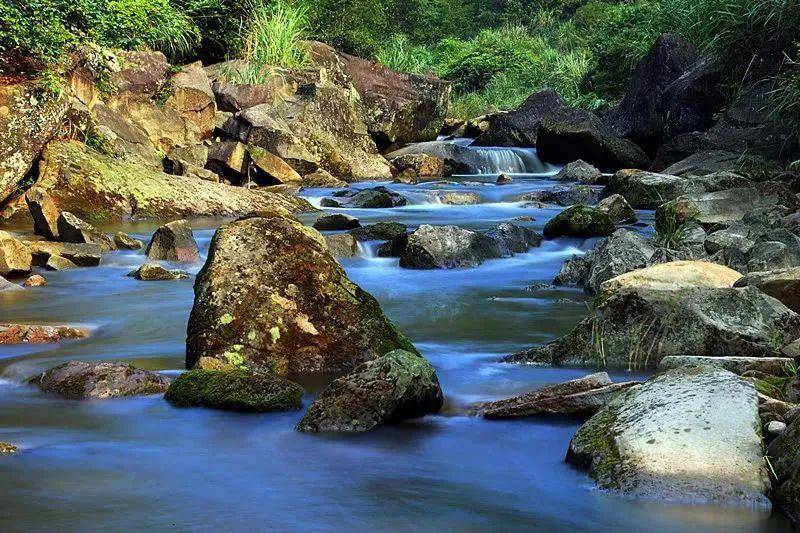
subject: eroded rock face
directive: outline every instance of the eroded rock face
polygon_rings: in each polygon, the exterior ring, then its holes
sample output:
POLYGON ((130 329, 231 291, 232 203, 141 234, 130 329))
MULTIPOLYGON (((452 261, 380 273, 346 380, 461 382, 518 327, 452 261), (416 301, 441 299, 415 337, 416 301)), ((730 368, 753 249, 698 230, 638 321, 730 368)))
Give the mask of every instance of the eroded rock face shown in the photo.
POLYGON ((177 220, 159 227, 153 235, 145 251, 145 255, 152 260, 160 260, 180 262, 194 262, 200 259, 199 251, 189 222, 185 220, 177 220))
POLYGON ((215 357, 224 361, 240 359, 253 366, 271 368, 279 373, 342 372, 398 348, 415 351, 412 345, 386 318, 376 300, 347 278, 346 274, 329 252, 322 235, 290 218, 277 217, 269 218, 252 217, 239 220, 220 227, 213 238, 206 263, 196 279, 194 305, 189 319, 187 345, 187 368, 192 368, 201 356, 215 357))
POLYGON ((419 417, 439 411, 443 403, 443 395, 434 368, 420 355, 402 350, 395 350, 374 360, 363 363, 347 375, 334 381, 319 395, 297 427, 298 432, 367 432, 379 425, 419 417))
POLYGON ((31 383, 35 385, 45 392, 54 393, 66 398, 84 400, 164 393, 169 385, 169 379, 165 376, 146 370, 136 368, 126 363, 112 362, 96 362, 70 361, 50 369, 31 379, 31 383))
POLYGON ((735 374, 718 368, 699 366, 671 370, 621 394, 580 428, 570 442, 566 461, 588 470, 601 488, 615 490, 634 497, 667 501, 694 502, 714 502, 728 504, 769 506, 770 483, 762 455, 757 393, 752 385, 735 374))

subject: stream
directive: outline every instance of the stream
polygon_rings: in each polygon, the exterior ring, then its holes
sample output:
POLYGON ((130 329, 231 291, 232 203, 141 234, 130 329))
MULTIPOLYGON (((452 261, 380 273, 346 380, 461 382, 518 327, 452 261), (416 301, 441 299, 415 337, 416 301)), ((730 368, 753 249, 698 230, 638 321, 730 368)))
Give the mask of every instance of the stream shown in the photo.
MULTIPOLYGON (((119 251, 104 255, 101 267, 44 273, 48 286, 0 295, 2 322, 83 324, 94 331, 89 339, 52 345, 0 346, 0 439, 21 446, 18 455, 0 458, 0 531, 184 531, 301 530, 442 531, 538 530, 545 531, 786 531, 789 521, 766 510, 636 501, 598 490, 587 474, 564 463, 568 442, 579 425, 578 421, 534 418, 509 421, 488 421, 467 416, 473 402, 502 398, 590 373, 585 369, 545 368, 498 363, 501 356, 563 335, 587 313, 587 298, 580 290, 548 286, 564 260, 591 248, 594 241, 559 239, 510 258, 489 261, 474 269, 419 271, 399 268, 397 259, 375 257, 376 242, 363 243, 359 257, 340 260, 350 277, 379 300, 387 314, 436 368, 447 400, 441 414, 353 436, 302 435, 293 429, 303 413, 251 414, 173 407, 158 396, 85 402, 56 399, 20 382, 25 378, 66 360, 122 360, 144 368, 176 374, 184 367, 186 325, 193 298, 192 281, 143 282, 124 276, 143 262, 143 252, 119 251)), ((451 224, 482 230, 520 216, 536 217, 524 224, 538 231, 560 208, 533 208, 514 200, 521 194, 554 186, 554 167, 540 163, 531 150, 485 149, 486 173, 417 185, 384 184, 409 198, 410 205, 392 209, 325 209, 357 216, 363 225, 386 219, 409 224, 451 224), (443 205, 437 191, 473 192, 483 199, 478 205, 443 205), (498 171, 510 171, 515 182, 500 187, 494 183, 498 171)), ((125 222, 102 229, 126 231, 146 242, 159 222, 125 222)), ((218 220, 192 220, 204 260, 218 220)), ((324 383, 303 379, 305 409, 324 383)), ((312 189, 302 192, 315 205, 332 190, 312 189)), ((645 379, 643 375, 614 370, 612 380, 645 379)))

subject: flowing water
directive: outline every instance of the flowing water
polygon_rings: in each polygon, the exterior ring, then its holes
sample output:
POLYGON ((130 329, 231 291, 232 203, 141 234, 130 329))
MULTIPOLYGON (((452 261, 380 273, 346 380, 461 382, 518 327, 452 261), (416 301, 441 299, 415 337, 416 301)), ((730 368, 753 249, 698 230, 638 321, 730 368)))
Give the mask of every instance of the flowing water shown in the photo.
MULTIPOLYGON (((635 531, 778 531, 787 528, 786 520, 765 510, 676 505, 631 500, 595 489, 587 475, 563 463, 567 444, 579 424, 573 421, 538 419, 489 422, 466 415, 472 402, 500 398, 586 374, 587 370, 538 368, 498 363, 503 354, 546 341, 569 330, 586 312, 586 299, 579 291, 547 286, 565 258, 591 248, 592 241, 558 240, 511 258, 489 261, 475 269, 422 271, 400 269, 396 259, 374 258, 375 243, 365 243, 360 257, 341 260, 351 278, 377 297, 387 313, 436 367, 447 399, 441 414, 356 436, 301 435, 292 430, 303 413, 249 414, 172 407, 159 396, 88 402, 60 400, 21 384, 21 379, 67 359, 122 360, 146 368, 177 374, 183 366, 186 323, 192 302, 192 281, 140 282, 124 276, 144 260, 141 252, 116 252, 104 256, 102 267, 45 273, 49 286, 0 296, 1 321, 84 324, 94 330, 91 339, 48 346, 0 346, 0 440, 19 444, 21 453, 0 459, 0 531, 92 531, 277 530, 478 531, 501 530, 594 531, 628 529, 635 531)), ((444 184, 389 185, 413 202, 399 209, 347 210, 365 223, 390 219, 410 224, 455 224, 480 230, 525 214, 536 220, 522 223, 539 230, 558 209, 534 209, 514 200, 520 194, 555 185, 542 174, 517 174, 513 185, 497 186, 491 174, 460 177, 444 184), (484 203, 466 206, 442 205, 438 200, 438 191, 475 192, 484 203)), ((204 257, 218 219, 192 221, 204 257)), ((114 226, 146 240, 155 228, 154 223, 131 223, 114 226)), ((306 407, 323 384, 306 380, 306 407)), ((307 197, 316 204, 328 191, 310 190, 307 197)), ((643 379, 622 371, 612 373, 615 379, 643 379)))

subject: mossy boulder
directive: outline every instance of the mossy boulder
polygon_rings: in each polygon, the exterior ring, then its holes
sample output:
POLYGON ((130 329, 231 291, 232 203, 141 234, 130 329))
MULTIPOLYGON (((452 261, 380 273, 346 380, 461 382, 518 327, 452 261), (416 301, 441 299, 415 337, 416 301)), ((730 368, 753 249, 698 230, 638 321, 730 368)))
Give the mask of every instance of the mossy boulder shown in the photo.
POLYGON ((295 410, 300 409, 303 390, 298 384, 270 373, 255 373, 242 369, 233 370, 191 370, 184 373, 174 380, 165 394, 165 400, 182 407, 201 406, 227 410, 265 412, 295 410))
POLYGON ((211 242, 207 261, 196 278, 194 303, 189 320, 187 344, 187 368, 192 368, 198 359, 204 356, 240 360, 253 366, 270 368, 278 373, 343 372, 397 348, 416 351, 411 343, 387 319, 375 298, 348 279, 344 271, 328 250, 324 238, 316 231, 295 220, 282 217, 249 217, 224 225, 218 229, 211 242))
POLYGON ((43 391, 56 394, 69 399, 103 399, 117 397, 163 393, 169 385, 169 380, 166 376, 147 370, 136 368, 129 364, 117 362, 99 362, 69 361, 50 369, 31 379, 31 383, 37 386, 43 391))
POLYGON ((566 209, 547 222, 543 230, 544 236, 549 239, 560 237, 579 237, 583 238, 609 236, 615 231, 614 223, 608 214, 596 208, 580 205, 576 205, 566 209))
POLYGON ((379 425, 422 416, 439 411, 443 403, 443 396, 434 367, 420 355, 403 350, 395 350, 379 358, 362 364, 349 374, 334 381, 320 394, 298 425, 296 430, 306 432, 367 432, 379 425))

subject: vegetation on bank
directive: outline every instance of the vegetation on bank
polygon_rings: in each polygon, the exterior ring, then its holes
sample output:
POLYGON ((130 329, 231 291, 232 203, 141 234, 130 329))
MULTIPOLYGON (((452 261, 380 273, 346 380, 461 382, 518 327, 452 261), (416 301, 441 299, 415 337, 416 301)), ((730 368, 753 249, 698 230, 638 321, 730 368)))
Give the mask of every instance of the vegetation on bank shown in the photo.
POLYGON ((371 57, 392 68, 413 73, 433 73, 453 82, 456 94, 452 114, 466 118, 494 109, 512 108, 537 89, 553 88, 572 104, 598 110, 622 97, 634 66, 661 32, 677 32, 725 64, 731 93, 757 79, 774 81, 776 107, 790 116, 800 116, 800 56, 800 2, 796 0, 316 0, 303 0, 8 0, 0 5, 0 67, 6 76, 23 71, 44 71, 58 64, 74 48, 89 41, 110 48, 152 48, 165 52, 174 62, 199 58, 209 61, 244 56, 254 64, 253 71, 242 73, 242 81, 257 81, 265 66, 299 67, 308 63, 302 40, 309 38, 320 39, 351 53, 371 57))

